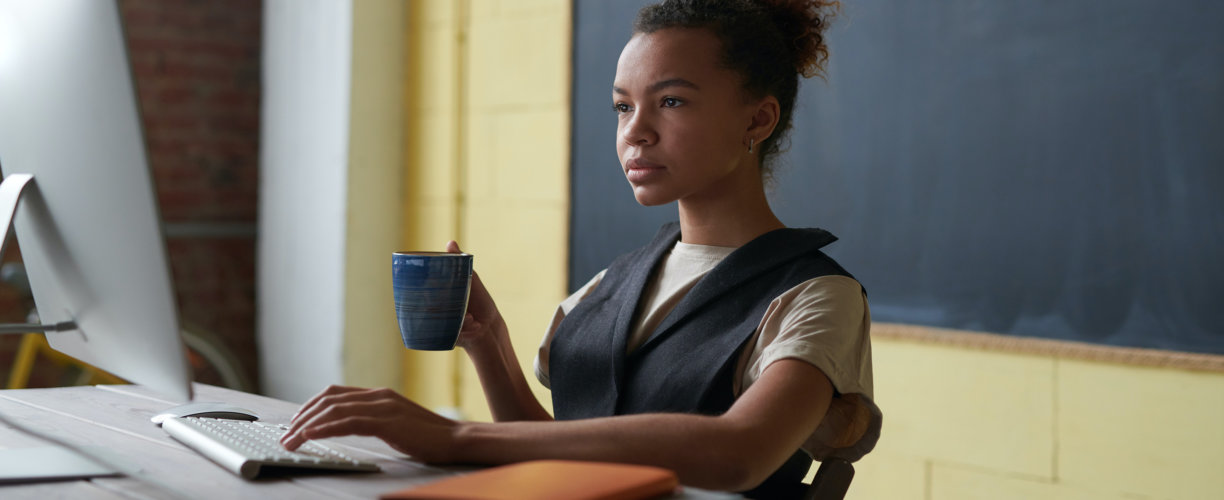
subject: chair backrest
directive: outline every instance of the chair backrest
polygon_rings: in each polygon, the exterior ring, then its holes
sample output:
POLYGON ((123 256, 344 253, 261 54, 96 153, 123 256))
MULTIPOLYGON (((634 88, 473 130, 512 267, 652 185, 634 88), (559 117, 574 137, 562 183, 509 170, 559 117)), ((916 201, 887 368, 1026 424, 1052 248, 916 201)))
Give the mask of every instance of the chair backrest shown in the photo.
POLYGON ((822 462, 814 477, 813 481, 803 496, 803 500, 842 500, 847 492, 854 475, 854 468, 849 461, 837 458, 828 458, 822 462))

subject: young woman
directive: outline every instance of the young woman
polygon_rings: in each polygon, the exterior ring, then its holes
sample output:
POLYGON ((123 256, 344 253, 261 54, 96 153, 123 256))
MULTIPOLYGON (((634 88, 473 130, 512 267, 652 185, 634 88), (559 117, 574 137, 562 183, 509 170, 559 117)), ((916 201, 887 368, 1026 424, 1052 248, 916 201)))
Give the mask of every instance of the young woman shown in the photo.
POLYGON ((652 243, 617 260, 560 305, 537 356, 536 376, 552 390, 555 420, 532 395, 514 354, 504 321, 487 290, 476 277, 459 343, 474 361, 495 423, 458 422, 441 417, 389 390, 330 387, 303 406, 282 442, 292 450, 308 439, 356 434, 377 436, 401 451, 427 462, 497 464, 545 458, 609 461, 655 465, 676 471, 684 484, 711 489, 746 492, 754 498, 796 497, 812 458, 840 457, 857 461, 878 439, 881 415, 872 398, 868 310, 862 286, 819 249, 836 238, 821 230, 787 229, 769 208, 763 181, 790 122, 800 76, 816 75, 827 55, 822 33, 833 7, 826 1, 669 0, 640 10, 633 36, 620 55, 611 100, 618 122, 617 153, 636 200, 646 206, 678 201, 679 221, 663 227, 652 243))

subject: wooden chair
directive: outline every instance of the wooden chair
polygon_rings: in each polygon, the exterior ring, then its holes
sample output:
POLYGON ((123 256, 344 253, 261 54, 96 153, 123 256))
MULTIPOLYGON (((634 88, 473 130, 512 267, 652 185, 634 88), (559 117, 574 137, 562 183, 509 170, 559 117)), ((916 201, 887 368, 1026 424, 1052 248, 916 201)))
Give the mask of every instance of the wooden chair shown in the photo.
POLYGON ((830 458, 822 461, 815 475, 812 484, 808 487, 803 496, 803 500, 842 500, 847 492, 854 475, 854 468, 849 461, 837 458, 830 458))
POLYGON ((75 369, 76 373, 75 380, 71 381, 65 380, 60 383, 70 385, 125 384, 124 380, 111 374, 52 349, 49 345, 43 333, 30 333, 22 335, 22 340, 9 374, 5 389, 25 389, 32 372, 37 357, 41 356, 62 368, 75 369))
MULTIPOLYGON (((801 498, 805 500, 839 500, 843 499, 854 476, 854 468, 848 460, 837 458, 827 458, 821 462, 811 484, 804 492, 801 498)), ((845 423, 843 431, 829 445, 835 448, 848 447, 859 441, 868 430, 868 423, 871 419, 870 413, 866 405, 860 403, 860 396, 856 394, 846 394, 834 399, 825 418, 833 418, 845 423)))

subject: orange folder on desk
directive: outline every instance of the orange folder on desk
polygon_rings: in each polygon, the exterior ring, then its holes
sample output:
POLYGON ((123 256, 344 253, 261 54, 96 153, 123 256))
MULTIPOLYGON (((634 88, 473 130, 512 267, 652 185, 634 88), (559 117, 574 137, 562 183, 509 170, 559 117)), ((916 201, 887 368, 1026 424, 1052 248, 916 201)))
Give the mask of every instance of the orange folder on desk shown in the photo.
POLYGON ((382 495, 383 500, 643 500, 672 494, 678 486, 677 476, 671 471, 655 467, 622 464, 553 460, 538 460, 492 468, 382 495))

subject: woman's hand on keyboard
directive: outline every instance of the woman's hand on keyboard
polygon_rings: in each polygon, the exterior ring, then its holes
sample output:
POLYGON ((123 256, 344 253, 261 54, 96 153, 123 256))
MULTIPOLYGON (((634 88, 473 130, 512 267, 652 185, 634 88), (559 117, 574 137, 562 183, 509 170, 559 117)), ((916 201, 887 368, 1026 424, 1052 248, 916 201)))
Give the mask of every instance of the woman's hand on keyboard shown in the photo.
POLYGON ((294 451, 308 440, 353 435, 373 436, 381 439, 396 450, 428 463, 448 463, 453 461, 454 439, 459 423, 431 412, 390 389, 369 389, 339 386, 331 386, 307 402, 293 418, 290 427, 280 441, 287 450, 294 451))

